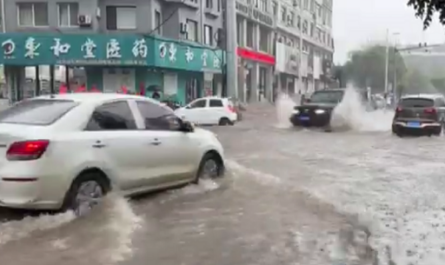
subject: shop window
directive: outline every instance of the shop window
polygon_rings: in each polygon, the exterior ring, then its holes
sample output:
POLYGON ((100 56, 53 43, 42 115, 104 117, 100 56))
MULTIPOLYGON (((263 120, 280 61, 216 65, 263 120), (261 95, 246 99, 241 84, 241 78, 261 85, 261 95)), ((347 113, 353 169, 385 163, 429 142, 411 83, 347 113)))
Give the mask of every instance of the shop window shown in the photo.
POLYGON ((260 26, 260 31, 259 29, 260 35, 260 46, 259 44, 260 51, 267 52, 269 52, 269 31, 266 27, 260 26))
POLYGON ((78 26, 78 19, 77 21, 79 10, 79 4, 77 3, 59 3, 58 6, 58 25, 62 27, 67 27, 78 26))
POLYGON ((252 48, 254 47, 254 23, 249 21, 247 23, 247 33, 246 31, 247 37, 247 41, 246 46, 252 48))
POLYGON ((211 46, 213 45, 213 31, 211 26, 207 25, 205 25, 204 28, 204 44, 211 46))
POLYGON ((45 26, 49 26, 48 13, 48 7, 47 3, 17 3, 18 14, 19 18, 18 17, 19 26, 32 27, 45 26))
POLYGON ((193 41, 196 42, 198 41, 198 24, 197 22, 193 20, 187 19, 187 40, 193 41))
POLYGON ((108 30, 115 30, 136 29, 137 25, 136 18, 136 6, 106 6, 106 26, 108 30))

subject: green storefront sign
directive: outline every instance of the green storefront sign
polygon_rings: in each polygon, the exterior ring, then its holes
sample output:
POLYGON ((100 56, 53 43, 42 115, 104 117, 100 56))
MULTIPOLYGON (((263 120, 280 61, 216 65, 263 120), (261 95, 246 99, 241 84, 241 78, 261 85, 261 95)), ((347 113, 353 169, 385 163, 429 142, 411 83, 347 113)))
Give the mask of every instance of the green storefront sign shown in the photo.
POLYGON ((182 42, 139 35, 119 34, 109 34, 105 35, 99 34, 84 35, 76 34, 35 34, 13 33, 11 34, 0 34, 0 43, 2 47, 2 55, 0 55, 0 64, 7 65, 32 66, 37 65, 60 65, 83 66, 140 66, 170 68, 182 70, 197 71, 208 71, 221 72, 222 50, 214 51, 202 46, 192 45, 182 42))

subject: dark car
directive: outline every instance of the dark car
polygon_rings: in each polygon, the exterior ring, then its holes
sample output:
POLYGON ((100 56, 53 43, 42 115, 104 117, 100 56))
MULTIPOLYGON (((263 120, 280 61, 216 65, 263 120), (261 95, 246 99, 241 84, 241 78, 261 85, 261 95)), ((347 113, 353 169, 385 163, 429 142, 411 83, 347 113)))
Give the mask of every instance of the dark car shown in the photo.
POLYGON ((427 94, 422 94, 418 95, 411 95, 403 97, 399 102, 393 119, 392 128, 393 133, 401 137, 408 134, 426 135, 430 136, 435 135, 440 135, 444 125, 445 103, 445 98, 443 95, 427 94))
MULTIPOLYGON (((290 119, 291 123, 296 127, 316 127, 323 128, 330 130, 330 126, 331 116, 334 109, 343 99, 346 89, 326 89, 314 92, 310 98, 304 101, 302 105, 294 107, 292 115, 290 119)), ((377 109, 377 105, 373 97, 369 98, 365 90, 357 90, 360 99, 368 112, 377 109)))
POLYGON ((330 120, 333 109, 341 102, 345 93, 345 89, 328 89, 324 90, 320 90, 313 93, 311 97, 304 102, 301 106, 294 107, 293 113, 290 120, 293 125, 297 127, 319 127, 329 129, 330 120))

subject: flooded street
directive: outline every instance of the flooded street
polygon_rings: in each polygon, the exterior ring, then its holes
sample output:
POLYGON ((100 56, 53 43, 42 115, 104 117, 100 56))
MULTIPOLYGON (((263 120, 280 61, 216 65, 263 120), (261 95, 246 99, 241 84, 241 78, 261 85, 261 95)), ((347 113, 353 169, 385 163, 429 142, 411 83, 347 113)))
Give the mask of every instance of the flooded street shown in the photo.
MULTIPOLYGON (((182 188, 128 201, 115 194, 109 197, 99 209, 89 216, 75 220, 70 214, 39 217, 29 217, 25 220, 7 221, 0 224, 0 265, 108 264, 137 265, 149 264, 212 265, 243 264, 330 265, 335 261, 347 264, 374 264, 387 265, 390 258, 399 265, 414 264, 437 265, 445 258, 445 170, 444 137, 406 138, 401 139, 391 135, 389 123, 392 113, 379 113, 364 117, 363 125, 353 130, 329 133, 286 128, 286 119, 278 117, 274 108, 266 104, 251 109, 245 114, 246 120, 232 127, 211 128, 225 146, 228 171, 227 177, 215 182, 209 180, 182 188)), ((287 116, 283 109, 278 115, 287 116)), ((10 218, 10 214, 5 213, 5 218, 10 218)))

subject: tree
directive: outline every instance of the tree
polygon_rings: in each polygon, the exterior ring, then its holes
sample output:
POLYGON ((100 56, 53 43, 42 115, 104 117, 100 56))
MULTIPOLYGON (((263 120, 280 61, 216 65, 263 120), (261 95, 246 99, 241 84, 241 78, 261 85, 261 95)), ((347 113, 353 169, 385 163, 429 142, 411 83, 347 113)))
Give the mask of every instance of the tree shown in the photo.
POLYGON ((435 93, 437 90, 432 83, 429 78, 422 73, 422 72, 417 69, 412 68, 407 71, 407 72, 401 81, 402 89, 400 89, 399 93, 402 94, 425 93, 435 93))
MULTIPOLYGON (((386 47, 382 45, 372 45, 374 46, 369 46, 361 50, 357 50, 350 52, 349 60, 336 71, 341 73, 342 86, 351 81, 354 86, 361 88, 371 87, 375 91, 383 91, 385 86, 385 71, 386 47)), ((403 58, 401 56, 392 46, 389 49, 388 76, 388 84, 392 83, 395 72, 399 80, 406 71, 403 58)))
POLYGON ((434 13, 439 13, 439 20, 441 24, 445 25, 445 1, 443 0, 409 0, 407 5, 413 7, 416 13, 416 16, 421 18, 423 21, 424 25, 424 29, 428 28, 431 23, 433 16, 434 13))

